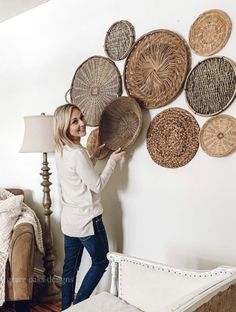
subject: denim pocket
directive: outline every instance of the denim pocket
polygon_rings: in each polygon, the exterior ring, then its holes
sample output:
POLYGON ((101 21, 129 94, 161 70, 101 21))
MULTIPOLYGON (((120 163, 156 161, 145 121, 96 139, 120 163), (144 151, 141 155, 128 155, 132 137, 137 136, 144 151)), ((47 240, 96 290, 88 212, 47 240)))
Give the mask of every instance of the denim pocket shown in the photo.
POLYGON ((102 218, 102 217, 95 220, 94 221, 94 226, 95 232, 100 232, 105 231, 105 229, 102 219, 102 218))
POLYGON ((86 241, 89 240, 92 236, 93 235, 91 235, 84 237, 80 237, 81 242, 82 241, 86 241))

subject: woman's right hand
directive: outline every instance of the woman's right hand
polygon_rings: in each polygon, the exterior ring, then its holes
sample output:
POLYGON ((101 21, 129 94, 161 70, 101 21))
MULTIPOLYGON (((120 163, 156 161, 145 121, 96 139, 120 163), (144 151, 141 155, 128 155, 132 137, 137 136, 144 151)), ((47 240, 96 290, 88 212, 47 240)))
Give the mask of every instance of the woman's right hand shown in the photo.
POLYGON ((117 161, 115 162, 122 160, 124 157, 125 152, 120 150, 122 149, 120 148, 119 148, 111 154, 110 159, 117 161))

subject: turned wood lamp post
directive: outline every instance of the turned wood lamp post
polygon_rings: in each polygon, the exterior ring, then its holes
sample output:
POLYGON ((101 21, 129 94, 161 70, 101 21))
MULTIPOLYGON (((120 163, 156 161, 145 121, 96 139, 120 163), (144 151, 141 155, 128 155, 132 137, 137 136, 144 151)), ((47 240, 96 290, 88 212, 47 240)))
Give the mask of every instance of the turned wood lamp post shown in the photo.
POLYGON ((52 234, 51 229, 50 216, 52 213, 51 207, 50 186, 52 183, 48 180, 51 174, 47 159, 47 153, 54 152, 53 131, 53 116, 43 114, 36 116, 28 116, 24 117, 25 125, 25 129, 23 143, 20 152, 25 153, 43 153, 43 161, 40 175, 42 176, 43 198, 42 202, 44 209, 44 242, 45 254, 43 258, 44 272, 44 276, 45 278, 42 290, 39 293, 38 300, 47 303, 52 303, 58 301, 60 298, 60 290, 55 283, 54 274, 54 267, 55 257, 53 253, 52 234))

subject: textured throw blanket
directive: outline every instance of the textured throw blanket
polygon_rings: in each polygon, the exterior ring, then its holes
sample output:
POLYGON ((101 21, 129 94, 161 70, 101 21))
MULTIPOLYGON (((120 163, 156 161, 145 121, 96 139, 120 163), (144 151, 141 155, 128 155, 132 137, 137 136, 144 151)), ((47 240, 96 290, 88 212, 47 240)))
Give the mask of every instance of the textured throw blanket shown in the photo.
POLYGON ((33 225, 36 241, 37 249, 42 253, 44 253, 43 240, 42 235, 42 231, 40 223, 38 219, 33 210, 26 205, 23 201, 23 196, 21 195, 16 196, 4 189, 0 189, 0 306, 4 303, 5 299, 5 277, 6 265, 8 258, 8 254, 10 241, 12 232, 16 226, 22 223, 29 223, 33 225))

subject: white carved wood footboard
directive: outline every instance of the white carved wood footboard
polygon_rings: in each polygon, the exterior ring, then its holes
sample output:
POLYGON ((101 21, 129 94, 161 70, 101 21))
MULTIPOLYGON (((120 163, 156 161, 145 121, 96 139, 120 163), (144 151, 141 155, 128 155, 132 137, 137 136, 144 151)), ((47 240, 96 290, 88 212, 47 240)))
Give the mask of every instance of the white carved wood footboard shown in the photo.
POLYGON ((214 312, 236 312, 236 268, 232 267, 222 266, 212 270, 188 270, 178 269, 161 264, 128 256, 113 252, 108 254, 108 258, 111 262, 112 274, 111 294, 117 296, 121 299, 145 312, 205 312, 209 311, 214 312))

